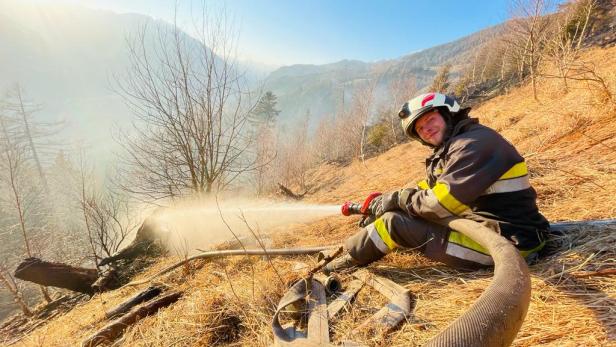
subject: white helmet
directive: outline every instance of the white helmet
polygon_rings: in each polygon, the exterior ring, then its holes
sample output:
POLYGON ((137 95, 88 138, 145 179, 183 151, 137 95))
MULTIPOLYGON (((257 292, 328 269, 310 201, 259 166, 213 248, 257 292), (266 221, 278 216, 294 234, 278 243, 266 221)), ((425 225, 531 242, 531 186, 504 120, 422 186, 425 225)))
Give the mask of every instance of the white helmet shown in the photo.
POLYGON ((446 109, 453 114, 460 111, 460 106, 454 98, 443 94, 431 92, 433 93, 422 94, 406 102, 402 107, 398 114, 401 120, 401 124, 404 131, 409 137, 416 139, 421 140, 414 130, 414 124, 421 116, 436 108, 442 108, 446 109))

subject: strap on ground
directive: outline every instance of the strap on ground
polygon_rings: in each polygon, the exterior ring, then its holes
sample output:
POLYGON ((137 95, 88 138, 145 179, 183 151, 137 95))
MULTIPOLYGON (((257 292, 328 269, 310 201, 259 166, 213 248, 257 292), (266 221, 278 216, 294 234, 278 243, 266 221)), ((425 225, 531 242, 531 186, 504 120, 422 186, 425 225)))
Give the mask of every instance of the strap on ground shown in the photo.
MULTIPOLYGON (((294 283, 281 299, 273 318, 272 324, 275 346, 318 346, 331 345, 329 337, 329 319, 333 319, 344 307, 348 306, 359 291, 366 284, 371 286, 390 300, 388 304, 354 330, 356 332, 367 328, 376 332, 386 333, 394 329, 411 314, 414 302, 409 291, 403 287, 388 279, 373 274, 365 270, 359 270, 353 274, 357 279, 350 282, 349 287, 326 307, 326 290, 321 281, 314 279, 306 280, 302 279, 294 283), (299 308, 306 307, 307 321, 307 329, 305 333, 296 329, 296 324, 287 324, 283 326, 280 322, 280 315, 288 307, 299 308)), ((351 341, 344 341, 342 346, 360 346, 351 341)))

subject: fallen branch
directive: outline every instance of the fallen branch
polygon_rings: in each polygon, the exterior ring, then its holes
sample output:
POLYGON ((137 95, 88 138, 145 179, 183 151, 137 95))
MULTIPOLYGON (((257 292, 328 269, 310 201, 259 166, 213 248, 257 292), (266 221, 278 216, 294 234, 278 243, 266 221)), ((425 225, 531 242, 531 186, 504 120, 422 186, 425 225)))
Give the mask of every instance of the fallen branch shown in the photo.
POLYGON ((555 274, 542 279, 545 280, 545 281, 561 277, 566 274, 569 274, 578 270, 582 268, 596 256, 596 253, 592 253, 580 264, 578 265, 562 271, 556 274, 555 274))
POLYGON ((571 272, 570 275, 577 278, 599 277, 604 277, 609 276, 616 275, 616 269, 612 268, 608 269, 604 269, 596 271, 581 271, 571 272))
POLYGON ((110 323, 97 332, 82 343, 82 347, 92 347, 97 346, 103 343, 110 343, 122 335, 127 328, 142 319, 157 312, 161 308, 168 306, 175 302, 182 296, 183 292, 173 292, 149 303, 133 309, 128 313, 122 317, 110 323))
POLYGON ((301 194, 297 194, 292 191, 288 188, 280 183, 278 183, 279 193, 282 195, 289 197, 293 199, 298 200, 302 199, 303 197, 306 193, 301 194))
POLYGON ((337 257, 342 254, 343 250, 344 250, 342 246, 337 246, 339 247, 329 249, 319 252, 318 263, 305 274, 302 278, 307 278, 311 277, 315 274, 323 269, 323 268, 337 257))

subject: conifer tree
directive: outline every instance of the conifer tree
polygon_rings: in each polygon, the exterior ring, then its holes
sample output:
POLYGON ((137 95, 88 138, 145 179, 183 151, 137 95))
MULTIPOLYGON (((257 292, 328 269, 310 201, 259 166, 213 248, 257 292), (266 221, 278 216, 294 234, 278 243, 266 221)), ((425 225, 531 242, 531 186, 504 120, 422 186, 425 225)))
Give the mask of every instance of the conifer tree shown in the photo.
POLYGON ((276 110, 277 101, 277 97, 272 91, 267 91, 260 99, 252 113, 250 120, 255 124, 264 125, 267 127, 273 127, 277 120, 280 110, 276 110))

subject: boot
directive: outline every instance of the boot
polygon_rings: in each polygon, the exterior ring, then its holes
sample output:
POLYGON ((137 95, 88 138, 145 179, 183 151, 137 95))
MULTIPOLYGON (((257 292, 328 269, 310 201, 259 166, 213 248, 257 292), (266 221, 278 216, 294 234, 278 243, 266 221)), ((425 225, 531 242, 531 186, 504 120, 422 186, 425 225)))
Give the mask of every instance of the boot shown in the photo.
POLYGON ((333 272, 340 272, 345 270, 349 270, 360 266, 360 263, 358 262, 347 253, 335 259, 326 265, 322 270, 325 275, 329 275, 333 272))

